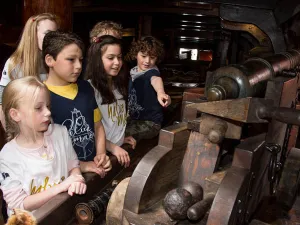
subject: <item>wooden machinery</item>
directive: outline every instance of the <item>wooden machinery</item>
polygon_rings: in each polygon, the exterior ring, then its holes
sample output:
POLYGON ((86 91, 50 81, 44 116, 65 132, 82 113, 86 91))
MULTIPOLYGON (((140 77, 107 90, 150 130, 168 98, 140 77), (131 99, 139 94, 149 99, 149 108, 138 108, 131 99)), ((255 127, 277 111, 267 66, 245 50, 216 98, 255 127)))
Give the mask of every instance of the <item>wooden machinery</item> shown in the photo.
POLYGON ((205 89, 197 89, 195 94, 191 91, 183 96, 182 122, 161 130, 158 145, 145 155, 136 168, 131 177, 117 186, 108 205, 106 220, 107 225, 127 224, 146 225, 162 224, 166 225, 175 224, 199 224, 220 225, 265 224, 256 218, 256 213, 264 199, 274 199, 286 210, 291 208, 297 196, 300 177, 300 150, 296 145, 300 115, 297 105, 300 70, 300 50, 292 51, 275 55, 268 58, 251 58, 241 65, 236 65, 220 68, 207 77, 205 89), (199 184, 203 189, 204 197, 195 201, 194 191, 186 191, 189 184, 199 184), (176 210, 180 212, 171 212, 176 210))

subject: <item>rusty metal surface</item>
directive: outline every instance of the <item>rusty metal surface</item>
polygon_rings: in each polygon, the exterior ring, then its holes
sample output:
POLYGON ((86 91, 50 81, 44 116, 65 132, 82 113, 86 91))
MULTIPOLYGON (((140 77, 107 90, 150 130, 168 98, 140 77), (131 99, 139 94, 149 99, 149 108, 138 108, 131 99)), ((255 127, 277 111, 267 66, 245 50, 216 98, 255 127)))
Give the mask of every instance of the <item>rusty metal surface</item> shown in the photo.
POLYGON ((272 51, 272 44, 268 36, 257 26, 253 24, 249 23, 242 23, 234 22, 226 20, 222 19, 224 20, 221 20, 221 26, 226 29, 233 30, 244 31, 249 33, 255 37, 259 42, 260 45, 268 47, 269 50, 272 51))
POLYGON ((251 58, 242 64, 244 65, 233 65, 217 69, 211 76, 206 83, 206 96, 209 101, 215 101, 227 99, 250 97, 263 97, 268 80, 273 79, 286 70, 290 70, 296 67, 300 62, 300 50, 294 49, 289 51, 270 56, 264 59, 262 58, 251 58))
POLYGON ((182 184, 190 181, 195 182, 203 186, 205 185, 205 179, 213 174, 218 167, 218 163, 220 148, 218 144, 214 144, 209 141, 206 135, 201 134, 197 132, 191 132, 189 139, 187 148, 185 153, 180 172, 179 183, 182 184))
POLYGON ((270 39, 272 43, 275 53, 286 51, 286 47, 283 35, 281 29, 277 24, 274 15, 271 10, 262 9, 258 9, 247 7, 236 6, 232 5, 222 4, 220 7, 220 17, 226 20, 244 23, 250 23, 254 24, 259 27, 262 31, 266 33, 270 39))

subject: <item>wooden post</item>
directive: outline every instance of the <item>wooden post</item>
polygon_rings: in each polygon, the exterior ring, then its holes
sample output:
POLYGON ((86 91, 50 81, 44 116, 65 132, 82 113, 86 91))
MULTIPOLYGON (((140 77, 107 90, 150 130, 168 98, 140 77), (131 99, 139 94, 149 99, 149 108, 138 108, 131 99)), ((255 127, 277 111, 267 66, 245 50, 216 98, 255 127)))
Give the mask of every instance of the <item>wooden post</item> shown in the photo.
POLYGON ((151 35, 152 23, 152 16, 145 15, 143 16, 143 20, 142 35, 145 36, 149 36, 151 35))
POLYGON ((23 0, 23 23, 25 24, 29 17, 36 14, 43 13, 47 12, 55 14, 60 18, 60 28, 64 30, 72 30, 72 0, 23 0))

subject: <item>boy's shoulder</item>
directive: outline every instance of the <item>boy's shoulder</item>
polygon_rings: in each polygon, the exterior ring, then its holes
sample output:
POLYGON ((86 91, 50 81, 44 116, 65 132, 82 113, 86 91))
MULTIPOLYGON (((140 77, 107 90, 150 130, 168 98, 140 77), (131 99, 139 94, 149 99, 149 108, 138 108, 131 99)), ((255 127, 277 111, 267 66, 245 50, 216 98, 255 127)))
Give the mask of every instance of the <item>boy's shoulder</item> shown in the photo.
POLYGON ((91 86, 90 82, 86 81, 88 80, 78 79, 77 82, 78 87, 82 89, 85 89, 94 91, 93 87, 91 86))
POLYGON ((159 70, 155 69, 150 69, 146 71, 143 76, 144 78, 149 79, 153 76, 160 76, 160 74, 159 70))
POLYGON ((160 75, 160 71, 156 69, 152 68, 154 69, 148 69, 150 70, 146 71, 147 74, 156 75, 154 76, 159 76, 160 75))

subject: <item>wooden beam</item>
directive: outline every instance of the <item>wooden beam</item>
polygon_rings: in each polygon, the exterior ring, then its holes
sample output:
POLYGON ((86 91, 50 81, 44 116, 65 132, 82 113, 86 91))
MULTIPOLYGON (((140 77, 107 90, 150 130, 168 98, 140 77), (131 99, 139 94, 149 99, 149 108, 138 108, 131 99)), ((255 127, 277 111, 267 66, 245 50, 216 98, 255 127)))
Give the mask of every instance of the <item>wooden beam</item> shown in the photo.
POLYGON ((73 7, 73 12, 77 13, 92 12, 97 12, 110 11, 121 12, 119 11, 126 12, 130 12, 147 13, 152 12, 171 13, 182 14, 186 13, 191 14, 200 14, 210 16, 219 16, 219 12, 218 8, 214 8, 211 10, 205 10, 189 8, 179 8, 159 7, 139 6, 138 7, 133 5, 132 6, 128 5, 110 5, 109 7, 105 6, 97 6, 77 7, 73 7))

